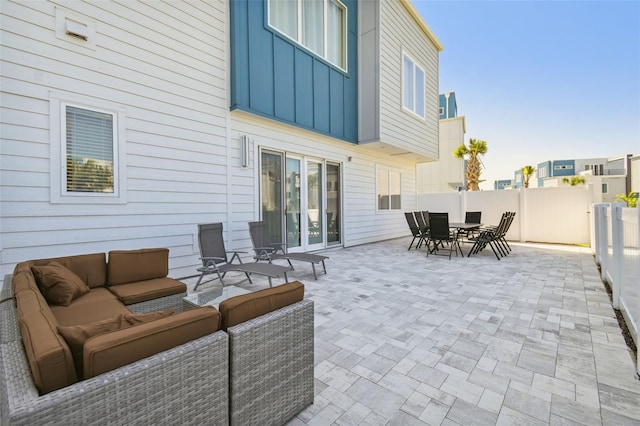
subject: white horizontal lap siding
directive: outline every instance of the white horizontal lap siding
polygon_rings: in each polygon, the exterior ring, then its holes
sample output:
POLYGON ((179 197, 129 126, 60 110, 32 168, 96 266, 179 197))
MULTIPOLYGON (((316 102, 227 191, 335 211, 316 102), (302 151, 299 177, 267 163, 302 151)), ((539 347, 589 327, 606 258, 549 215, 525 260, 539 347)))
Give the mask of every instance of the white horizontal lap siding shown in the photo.
MULTIPOLYGON (((415 165, 411 162, 377 154, 358 146, 277 122, 242 112, 235 111, 231 114, 232 120, 230 143, 234 147, 234 140, 245 134, 252 140, 252 154, 257 155, 259 147, 338 162, 342 164, 343 181, 343 245, 350 246, 404 236, 406 232, 406 224, 403 213, 404 209, 413 210, 416 203, 415 194, 415 165), (377 212, 376 165, 400 172, 402 176, 402 210, 377 212), (352 161, 347 161, 348 157, 352 157, 352 161)), ((233 214, 231 219, 234 232, 229 237, 234 247, 251 247, 246 220, 252 213, 259 217, 260 207, 258 201, 259 182, 252 187, 243 186, 242 189, 252 190, 252 195, 255 202, 252 206, 248 204, 237 205, 235 200, 232 206, 233 214)), ((232 193, 237 195, 236 181, 247 173, 244 169, 232 169, 232 193)), ((259 180, 258 172, 260 157, 252 157, 249 169, 252 176, 259 180)))
POLYGON ((171 251, 170 268, 180 270, 186 265, 194 265, 196 223, 226 220, 227 215, 226 80, 226 5, 223 1, 203 2, 5 2, 2 7, 2 110, 0 192, 1 212, 0 274, 10 273, 17 262, 34 258, 147 247, 168 247, 171 251), (49 102, 52 91, 61 98, 79 96, 95 101, 95 107, 105 102, 122 107, 126 115, 126 204, 90 205, 50 204, 50 132, 49 102), (56 38, 55 29, 56 7, 68 12, 73 16, 96 23, 95 49, 88 48, 56 38))
POLYGON ((381 88, 381 140, 410 151, 433 157, 437 157, 438 133, 437 103, 438 99, 438 51, 399 2, 380 2, 380 38, 381 60, 380 68, 381 88), (420 119, 403 109, 402 91, 403 87, 402 67, 403 53, 409 55, 425 71, 425 120, 420 119))

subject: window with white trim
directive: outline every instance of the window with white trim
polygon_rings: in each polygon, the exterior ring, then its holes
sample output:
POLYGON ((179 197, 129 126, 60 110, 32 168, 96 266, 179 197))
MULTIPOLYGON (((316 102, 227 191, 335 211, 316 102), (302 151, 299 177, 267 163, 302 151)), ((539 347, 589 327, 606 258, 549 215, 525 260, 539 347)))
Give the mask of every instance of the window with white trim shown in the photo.
POLYGON ((425 74, 424 69, 419 66, 414 60, 405 54, 403 54, 403 91, 402 95, 403 99, 403 108, 409 111, 423 119, 425 118, 425 74))
MULTIPOLYGON (((124 125, 124 112, 110 104, 106 107, 89 105, 76 98, 67 99, 51 96, 51 127, 52 137, 51 166, 51 202, 56 203, 125 203, 123 183, 124 179, 124 163, 121 159, 123 155, 124 125)), ((98 100, 98 104, 107 104, 98 100)))
POLYGON ((384 169, 378 169, 377 174, 377 188, 378 210, 396 210, 401 209, 401 175, 400 173, 384 169))
POLYGON ((347 70, 347 7, 338 0, 268 0, 268 18, 270 26, 326 60, 344 70, 347 70))

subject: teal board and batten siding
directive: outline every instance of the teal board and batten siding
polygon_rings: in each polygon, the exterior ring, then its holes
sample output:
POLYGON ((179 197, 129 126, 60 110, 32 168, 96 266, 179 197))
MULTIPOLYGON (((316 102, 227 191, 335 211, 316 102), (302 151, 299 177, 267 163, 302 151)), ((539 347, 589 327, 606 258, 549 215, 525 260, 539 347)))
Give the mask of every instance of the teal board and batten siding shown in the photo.
POLYGON ((268 26, 267 1, 237 0, 230 3, 231 23, 231 110, 239 109, 353 143, 358 142, 357 63, 357 1, 343 1, 347 8, 348 29, 347 34, 347 72, 341 70, 268 26))

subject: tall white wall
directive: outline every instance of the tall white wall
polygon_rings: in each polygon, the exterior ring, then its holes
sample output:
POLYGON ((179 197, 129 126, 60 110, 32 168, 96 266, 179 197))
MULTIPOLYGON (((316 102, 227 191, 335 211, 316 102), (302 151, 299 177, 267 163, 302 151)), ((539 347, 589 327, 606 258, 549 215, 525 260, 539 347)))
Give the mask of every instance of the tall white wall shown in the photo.
POLYGON ((462 116, 449 119, 439 120, 439 157, 437 161, 426 163, 420 163, 416 165, 417 185, 418 193, 428 193, 457 191, 457 186, 463 186, 464 180, 464 161, 453 156, 453 151, 464 142, 465 128, 465 118, 462 116))
POLYGON ((482 211, 482 224, 497 225, 503 212, 510 211, 517 213, 507 235, 507 240, 550 243, 573 244, 590 244, 590 218, 593 199, 590 187, 582 185, 574 187, 538 188, 466 192, 427 194, 418 194, 418 210, 448 212, 451 222, 463 221, 465 211, 482 211))

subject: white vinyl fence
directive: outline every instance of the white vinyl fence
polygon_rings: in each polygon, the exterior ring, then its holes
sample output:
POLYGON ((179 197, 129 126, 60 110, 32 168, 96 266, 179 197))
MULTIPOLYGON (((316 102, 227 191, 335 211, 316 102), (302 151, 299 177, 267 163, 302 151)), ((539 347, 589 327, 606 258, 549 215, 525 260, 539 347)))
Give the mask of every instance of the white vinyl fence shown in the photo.
POLYGON ((503 213, 507 211, 515 212, 516 216, 506 237, 511 241, 524 241, 550 243, 587 245, 591 244, 590 233, 591 224, 590 212, 592 204, 592 191, 590 187, 582 185, 577 187, 534 188, 514 190, 505 190, 424 194, 418 194, 417 210, 428 210, 434 212, 448 212, 450 221, 455 222, 464 221, 465 211, 481 211, 483 224, 497 225, 503 213))
MULTIPOLYGON (((612 291, 613 307, 621 311, 624 317, 629 331, 637 346, 640 346, 639 336, 640 320, 640 208, 625 208, 624 204, 615 203, 611 204, 594 204, 594 244, 591 248, 594 252, 596 263, 600 266, 602 279, 608 282, 612 291)), ((640 354, 636 364, 638 373, 640 373, 640 354)))

